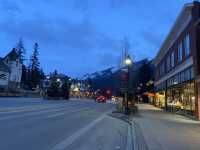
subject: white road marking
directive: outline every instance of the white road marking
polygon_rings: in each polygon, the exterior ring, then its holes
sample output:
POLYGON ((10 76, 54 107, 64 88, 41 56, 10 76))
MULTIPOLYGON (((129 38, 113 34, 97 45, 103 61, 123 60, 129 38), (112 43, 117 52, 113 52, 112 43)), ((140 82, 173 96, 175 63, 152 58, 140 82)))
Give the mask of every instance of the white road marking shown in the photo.
POLYGON ((71 106, 75 106, 78 104, 74 104, 70 103, 72 104, 62 103, 50 103, 46 104, 31 105, 30 107, 30 105, 24 106, 19 106, 9 107, 5 107, 1 106, 0 108, 0 112, 5 111, 7 111, 12 110, 10 111, 14 110, 24 109, 28 108, 26 109, 36 107, 51 106, 64 106, 62 105, 71 106))
MULTIPOLYGON (((69 108, 75 108, 73 107, 68 107, 60 108, 59 106, 59 108, 47 110, 43 110, 36 112, 31 112, 27 114, 17 115, 2 117, 1 116, 0 120, 4 120, 11 119, 19 118, 29 116, 33 116, 39 114, 45 113, 49 113, 59 111, 67 110, 69 108)), ((70 112, 69 110, 68 112, 70 112)))
POLYGON ((13 113, 20 112, 29 111, 38 110, 45 109, 58 108, 54 106, 53 107, 45 106, 44 107, 40 106, 41 107, 37 107, 29 108, 19 109, 8 111, 4 112, 6 111, 2 112, 0 112, 0 114, 13 113))
POLYGON ((18 107, 14 107, 2 109, 0 109, 0 114, 12 113, 17 112, 30 111, 35 110, 48 109, 53 108, 57 108, 61 107, 68 106, 68 108, 72 107, 73 106, 77 106, 75 105, 64 105, 58 104, 60 105, 56 104, 58 105, 46 104, 48 105, 42 105, 32 106, 18 107))
POLYGON ((92 122, 88 125, 79 130, 73 134, 62 141, 53 147, 52 150, 63 150, 65 149, 75 141, 82 135, 86 133, 87 132, 98 123, 104 119, 106 115, 107 114, 104 114, 92 122))
POLYGON ((87 107, 89 108, 85 108, 77 109, 65 112, 55 114, 47 116, 47 118, 52 118, 64 115, 70 113, 81 111, 85 110, 89 110, 91 108, 87 107))
POLYGON ((7 111, 18 110, 22 109, 26 109, 36 107, 47 106, 51 106, 51 104, 41 104, 40 105, 36 105, 28 106, 30 105, 26 106, 20 107, 15 106, 17 107, 12 107, 0 108, 0 112, 7 111))

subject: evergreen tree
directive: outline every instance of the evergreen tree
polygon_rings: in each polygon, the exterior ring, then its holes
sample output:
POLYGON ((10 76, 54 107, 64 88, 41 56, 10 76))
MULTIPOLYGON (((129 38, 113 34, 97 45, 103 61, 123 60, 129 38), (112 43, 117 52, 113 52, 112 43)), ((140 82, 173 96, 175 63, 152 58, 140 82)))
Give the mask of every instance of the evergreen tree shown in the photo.
POLYGON ((29 65, 31 72, 31 87, 37 87, 35 86, 39 85, 41 79, 41 75, 40 72, 41 74, 40 70, 41 72, 40 68, 39 55, 39 47, 38 43, 35 43, 33 49, 33 54, 31 56, 30 63, 30 67, 29 65))
POLYGON ((39 70, 40 66, 39 59, 39 47, 38 43, 35 43, 33 49, 33 53, 30 60, 31 60, 30 67, 31 70, 34 71, 39 70))
POLYGON ((17 53, 18 53, 18 54, 20 58, 20 60, 23 64, 24 63, 26 51, 24 45, 23 39, 21 38, 20 38, 15 48, 17 53))

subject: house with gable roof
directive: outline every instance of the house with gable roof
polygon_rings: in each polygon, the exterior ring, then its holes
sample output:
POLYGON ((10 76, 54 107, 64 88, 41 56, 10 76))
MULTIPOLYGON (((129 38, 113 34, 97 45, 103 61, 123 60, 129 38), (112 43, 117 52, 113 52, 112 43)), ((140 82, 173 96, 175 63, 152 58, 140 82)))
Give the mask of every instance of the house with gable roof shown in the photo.
POLYGON ((6 56, 0 59, 0 89, 15 89, 20 87, 22 72, 22 63, 18 54, 17 53, 15 48, 13 48, 6 56))

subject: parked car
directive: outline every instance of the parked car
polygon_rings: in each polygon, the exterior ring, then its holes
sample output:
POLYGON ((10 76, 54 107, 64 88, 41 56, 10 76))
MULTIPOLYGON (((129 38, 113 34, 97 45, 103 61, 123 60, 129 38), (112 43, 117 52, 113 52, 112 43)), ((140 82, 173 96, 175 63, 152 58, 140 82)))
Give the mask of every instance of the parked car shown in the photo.
POLYGON ((98 96, 97 95, 96 102, 101 103, 105 103, 106 101, 106 97, 102 95, 98 96))

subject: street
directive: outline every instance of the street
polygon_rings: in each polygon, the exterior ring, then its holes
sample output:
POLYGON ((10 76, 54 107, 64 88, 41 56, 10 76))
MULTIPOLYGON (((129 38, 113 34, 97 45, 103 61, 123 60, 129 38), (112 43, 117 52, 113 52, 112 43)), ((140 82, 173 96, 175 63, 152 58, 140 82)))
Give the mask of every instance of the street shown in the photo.
POLYGON ((19 150, 67 150, 116 150, 114 149, 122 150, 126 150, 127 140, 128 124, 119 119, 113 118, 108 115, 107 114, 113 110, 114 106, 113 104, 99 104, 89 100, 77 100, 63 101, 35 99, 21 98, 0 98, 0 150, 13 150, 11 149, 19 150))

